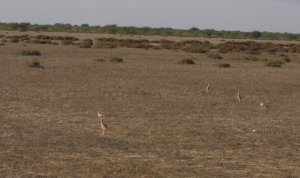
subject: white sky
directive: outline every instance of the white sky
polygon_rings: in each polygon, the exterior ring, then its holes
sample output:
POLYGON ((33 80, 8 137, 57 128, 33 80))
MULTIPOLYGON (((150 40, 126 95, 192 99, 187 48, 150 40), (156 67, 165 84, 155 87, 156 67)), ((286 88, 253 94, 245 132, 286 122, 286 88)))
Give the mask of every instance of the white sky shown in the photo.
POLYGON ((79 24, 87 23, 91 25, 100 25, 115 24, 123 26, 139 26, 162 27, 184 28, 197 27, 201 29, 233 30, 248 31, 258 30, 261 31, 286 32, 300 33, 300 0, 0 0, 0 22, 26 22, 44 24, 64 23, 79 24))

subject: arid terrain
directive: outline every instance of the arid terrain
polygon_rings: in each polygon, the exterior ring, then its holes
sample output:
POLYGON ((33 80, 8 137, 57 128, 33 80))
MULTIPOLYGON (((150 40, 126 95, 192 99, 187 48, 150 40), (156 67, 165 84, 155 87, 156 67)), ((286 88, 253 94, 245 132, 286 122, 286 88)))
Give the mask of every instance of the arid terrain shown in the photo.
MULTIPOLYGON (((26 43, 22 42, 6 42, 0 49, 0 177, 136 177, 155 178, 162 177, 175 178, 218 177, 297 178, 300 174, 300 53, 263 52, 254 54, 233 51, 219 54, 224 59, 213 59, 206 53, 190 53, 179 50, 155 49, 142 49, 121 47, 109 48, 80 48, 76 46, 26 43), (279 67, 266 67, 266 60, 278 59, 283 56, 291 60, 279 67), (105 115, 104 120, 109 128, 103 135, 97 115, 98 110, 105 115), (18 53, 25 50, 38 50, 42 56, 25 56, 18 53), (195 65, 179 64, 180 60, 189 58, 194 61, 195 65), (28 63, 34 60, 39 61, 42 67, 29 67, 28 63), (221 62, 230 64, 229 68, 217 67, 221 62), (110 58, 122 58, 123 62, 110 62, 110 58), (238 91, 243 99, 239 103, 236 97, 238 91), (244 60, 248 56, 255 56, 256 60, 244 60), (211 87, 207 93, 205 89, 209 83, 211 87), (266 105, 260 108, 260 102, 266 105)), ((70 36, 76 36, 80 39, 105 37, 103 35, 83 36, 86 34, 66 34, 70 36)), ((223 40, 197 39, 220 44, 223 40)), ((126 38, 143 39, 147 36, 122 36, 126 38)), ((17 35, 21 32, 0 32, 7 35, 17 35)), ((62 34, 56 33, 47 33, 48 36, 62 34)), ((157 41, 158 36, 148 38, 157 41)), ((120 38, 117 34, 108 36, 120 38)), ((169 40, 182 40, 178 37, 169 40)), ((272 41, 277 44, 282 42, 272 41)))

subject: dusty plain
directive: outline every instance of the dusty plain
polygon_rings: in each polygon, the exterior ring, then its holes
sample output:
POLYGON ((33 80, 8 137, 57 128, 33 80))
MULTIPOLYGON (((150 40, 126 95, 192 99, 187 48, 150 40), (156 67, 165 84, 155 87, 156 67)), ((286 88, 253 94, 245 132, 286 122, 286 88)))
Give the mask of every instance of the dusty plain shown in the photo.
MULTIPOLYGON (((231 53, 221 54, 224 60, 209 59, 206 54, 195 54, 171 50, 136 49, 130 48, 99 49, 93 48, 87 49, 74 46, 27 44, 20 42, 6 44, 0 47, 0 177, 145 177, 149 178, 168 177, 268 177, 297 178, 300 174, 300 55, 296 53, 287 53, 292 62, 284 64, 281 68, 266 67, 263 61, 248 61, 242 59, 249 54, 239 53, 231 53), (105 115, 105 121, 109 128, 105 134, 101 135, 100 124, 96 114, 98 110, 105 115), (23 50, 39 50, 43 55, 37 57, 16 55, 23 50), (25 64, 36 57, 44 68, 31 68, 25 64), (196 65, 182 65, 177 62, 185 58, 192 58, 196 65), (220 68, 215 65, 221 62, 231 63, 231 68, 220 68), (108 60, 113 57, 123 58, 124 63, 115 63, 108 60), (235 98, 238 89, 243 100, 239 103, 235 98), (259 108, 260 100, 266 104, 266 108, 259 108), (208 83, 211 85, 209 92, 204 91, 208 83)), ((258 57, 267 58, 277 58, 275 54, 263 53, 258 57)), ((67 34, 86 38, 82 34, 67 34)), ((131 38, 148 38, 134 36, 131 38)), ((5 32, 13 34, 17 32, 5 32)), ((58 33, 46 33, 49 35, 58 33)))

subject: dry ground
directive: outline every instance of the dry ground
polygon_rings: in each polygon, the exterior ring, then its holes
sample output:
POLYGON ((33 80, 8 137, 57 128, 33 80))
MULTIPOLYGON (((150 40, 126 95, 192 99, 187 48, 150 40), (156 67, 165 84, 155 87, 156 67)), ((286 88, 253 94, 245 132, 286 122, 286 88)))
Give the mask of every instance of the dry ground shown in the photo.
MULTIPOLYGON (((163 50, 145 50, 118 48, 114 49, 81 49, 77 47, 37 45, 8 44, 0 48, 0 177, 153 177, 282 177, 291 178, 300 176, 300 55, 290 54, 293 63, 286 64, 281 68, 266 68, 262 62, 239 60, 231 60, 245 54, 224 54, 224 61, 233 65, 228 70, 215 67, 220 61, 207 58, 205 54, 192 54, 163 50), (17 56, 16 53, 24 49, 35 49, 41 51, 43 55, 37 58, 45 68, 42 69, 29 68, 24 63, 34 57, 17 56), (98 109, 107 116, 106 121, 110 129, 105 135, 101 135, 97 114, 98 109), (108 59, 112 57, 123 57, 124 63, 99 62, 95 59, 108 59), (187 57, 194 58, 196 65, 179 65, 177 61, 187 57), (244 99, 239 104, 234 98, 238 88, 244 99), (265 102, 270 108, 259 109, 259 101, 265 102), (209 93, 203 92, 209 82, 212 88, 209 93)), ((273 57, 266 54, 262 54, 266 57, 273 57)))

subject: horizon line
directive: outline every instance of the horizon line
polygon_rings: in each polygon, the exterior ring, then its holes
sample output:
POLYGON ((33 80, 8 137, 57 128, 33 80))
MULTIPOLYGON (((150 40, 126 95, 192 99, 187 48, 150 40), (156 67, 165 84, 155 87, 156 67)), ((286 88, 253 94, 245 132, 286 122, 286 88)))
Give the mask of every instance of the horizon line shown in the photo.
POLYGON ((274 31, 256 30, 248 30, 250 31, 244 30, 227 30, 223 29, 207 28, 202 28, 195 26, 184 28, 178 28, 174 27, 162 26, 159 27, 149 26, 127 25, 121 25, 114 23, 102 25, 97 24, 81 23, 82 24, 74 23, 61 22, 49 23, 44 23, 26 22, 10 22, 0 21, 0 23, 12 24, 15 23, 20 24, 25 23, 25 24, 27 23, 31 25, 54 25, 59 24, 77 26, 87 25, 90 27, 103 27, 108 26, 125 27, 144 28, 160 29, 162 28, 166 29, 181 30, 187 30, 187 31, 193 28, 197 28, 199 30, 212 30, 216 31, 233 32, 249 33, 253 32, 270 33, 289 34, 300 35, 300 31, 299 33, 291 32, 284 32, 274 31))

